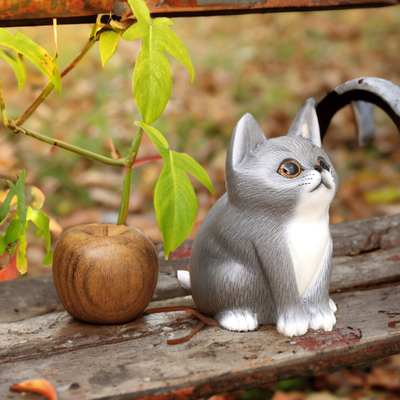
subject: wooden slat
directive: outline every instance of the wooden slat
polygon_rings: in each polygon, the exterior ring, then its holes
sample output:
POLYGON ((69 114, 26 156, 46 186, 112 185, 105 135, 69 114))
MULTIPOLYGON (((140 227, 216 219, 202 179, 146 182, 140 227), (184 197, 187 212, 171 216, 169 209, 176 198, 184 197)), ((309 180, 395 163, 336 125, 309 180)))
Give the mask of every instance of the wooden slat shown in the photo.
POLYGON ((400 246, 400 214, 388 216, 379 217, 336 224, 330 226, 331 233, 334 245, 333 252, 333 256, 343 256, 345 255, 352 256, 381 249, 388 249, 400 246))
POLYGON ((347 291, 392 283, 400 281, 400 247, 387 250, 379 250, 371 253, 361 254, 355 257, 346 256, 342 257, 333 257, 333 263, 332 274, 330 288, 330 292, 341 291, 347 291))
MULTIPOLYGON (((333 258, 333 268, 330 288, 331 292, 344 291, 392 283, 400 281, 400 247, 386 250, 380 250, 355 256, 342 256, 333 258)), ((14 280, 0 283, 0 323, 7 323, 20 321, 25 319, 47 314, 54 311, 62 311, 63 309, 56 292, 51 274, 14 280)), ((153 301, 182 297, 190 293, 181 287, 174 274, 177 269, 183 269, 188 266, 189 259, 185 258, 177 261, 171 260, 167 262, 161 261, 171 273, 161 272, 156 290, 153 296, 153 301)))
MULTIPOLYGON (((41 316, 56 311, 63 311, 64 309, 57 295, 51 273, 40 276, 36 276, 31 278, 25 278, 4 282, 0 282, 0 323, 7 323, 16 322, 30 318, 41 316)), ((186 296, 188 293, 181 287, 176 278, 169 275, 164 272, 160 272, 157 287, 152 299, 154 301, 186 296)))
MULTIPOLYGON (((334 248, 333 269, 331 283, 331 291, 347 291, 352 289, 384 284, 400 281, 400 215, 376 218, 331 225, 334 248)), ((55 290, 51 274, 44 276, 25 278, 0 283, 0 323, 13 322, 46 314, 50 312, 63 310, 55 290)), ((153 296, 153 301, 185 296, 189 293, 180 286, 176 278, 176 270, 181 269, 189 269, 189 256, 192 241, 186 241, 167 261, 162 258, 162 246, 157 247, 160 254, 160 275, 156 290, 153 296)))
MULTIPOLYGON (((339 9, 388 6, 398 4, 400 0, 262 0, 146 0, 148 6, 153 17, 159 16, 178 17, 213 15, 223 15, 253 13, 261 13, 339 9)), ((46 25, 52 23, 52 18, 58 18, 60 23, 80 23, 95 22, 97 14, 114 12, 118 15, 122 15, 123 11, 126 6, 123 2, 111 0, 62 1, 52 2, 45 0, 5 0, 0 3, 0 26, 46 25)))
MULTIPOLYGON (((186 312, 142 316, 127 324, 107 326, 85 324, 74 319, 65 312, 59 302, 50 276, 27 278, 0 283, 0 393, 7 393, 7 398, 18 399, 20 395, 8 392, 8 388, 16 382, 36 378, 48 379, 56 386, 60 399, 102 399, 117 400, 138 398, 159 400, 178 399, 183 400, 209 396, 215 393, 258 386, 276 380, 316 374, 363 364, 387 355, 400 353, 400 250, 399 239, 400 216, 394 216, 346 223, 332 226, 335 254, 331 285, 332 297, 338 306, 337 323, 333 332, 310 332, 299 338, 289 339, 278 334, 274 326, 262 326, 259 331, 244 334, 228 332, 217 327, 206 327, 187 343, 171 346, 166 341, 186 336, 199 322, 186 312)), ((194 308, 193 301, 179 285, 175 277, 176 269, 188 269, 191 242, 187 241, 167 261, 160 259, 160 278, 150 308, 172 305, 186 305, 194 308)), ((34 395, 26 395, 24 399, 35 400, 34 395)))
MULTIPOLYGON (((299 338, 289 339, 278 334, 273 326, 262 327, 259 331, 244 334, 229 332, 218 327, 206 327, 189 341, 180 345, 168 346, 166 340, 186 335, 198 322, 184 313, 157 314, 145 316, 129 324, 112 326, 96 326, 78 322, 64 312, 54 313, 0 327, 1 362, 0 367, 0 394, 9 394, 8 388, 17 382, 40 377, 51 381, 56 387, 60 400, 83 399, 106 399, 110 400, 135 399, 191 399, 209 396, 215 393, 253 387, 277 380, 322 373, 330 370, 359 365, 384 356, 400 352, 400 324, 393 323, 399 319, 400 286, 367 291, 335 294, 333 298, 339 308, 338 321, 333 332, 310 332, 299 338)), ((25 399, 35 399, 30 394, 25 399)))

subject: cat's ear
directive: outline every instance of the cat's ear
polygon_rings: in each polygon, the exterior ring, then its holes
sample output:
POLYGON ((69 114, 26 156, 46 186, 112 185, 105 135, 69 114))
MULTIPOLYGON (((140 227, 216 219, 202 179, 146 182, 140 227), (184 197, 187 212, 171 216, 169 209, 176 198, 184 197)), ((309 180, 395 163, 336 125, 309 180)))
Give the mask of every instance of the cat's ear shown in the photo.
POLYGON ((236 169, 243 161, 248 154, 259 144, 267 140, 266 139, 261 129, 251 114, 246 113, 239 121, 235 127, 231 138, 228 150, 226 162, 226 169, 227 173, 236 169))
POLYGON ((296 116, 288 132, 287 136, 298 137, 302 137, 310 140, 315 145, 322 148, 319 125, 315 105, 315 101, 313 98, 309 98, 304 104, 296 116))

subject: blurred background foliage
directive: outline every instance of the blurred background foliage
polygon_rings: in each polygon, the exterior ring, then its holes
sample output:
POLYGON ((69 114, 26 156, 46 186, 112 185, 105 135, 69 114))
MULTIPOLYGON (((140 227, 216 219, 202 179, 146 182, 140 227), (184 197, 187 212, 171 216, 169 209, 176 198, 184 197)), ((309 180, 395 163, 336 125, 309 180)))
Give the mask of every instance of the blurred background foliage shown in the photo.
MULTIPOLYGON (((216 195, 212 198, 199 182, 194 182, 199 202, 198 222, 192 233, 192 238, 212 205, 224 192, 224 168, 226 151, 233 128, 243 114, 249 111, 256 118, 268 138, 286 134, 293 118, 305 100, 312 95, 319 100, 336 86, 350 79, 365 76, 382 77, 400 85, 400 6, 387 8, 374 9, 176 19, 174 29, 188 48, 195 70, 195 82, 190 85, 189 74, 181 64, 172 59, 173 79, 172 97, 165 112, 155 124, 166 136, 172 149, 189 153, 206 168, 216 189, 216 195)), ((108 155, 110 151, 109 137, 124 156, 137 129, 132 122, 140 118, 132 96, 131 77, 140 42, 125 42, 121 40, 114 55, 103 69, 97 44, 75 69, 64 78, 61 98, 53 93, 26 123, 27 128, 108 155)), ((46 196, 45 209, 63 228, 79 223, 115 220, 119 205, 123 179, 123 171, 41 143, 31 138, 13 134, 0 126, 0 176, 10 176, 26 168, 28 172, 27 184, 38 186, 46 196)), ((390 119, 380 110, 376 108, 377 138, 370 148, 359 148, 351 110, 348 106, 334 117, 324 143, 324 147, 339 173, 340 187, 331 209, 331 219, 333 223, 400 212, 400 157, 399 134, 390 119)), ((134 170, 134 185, 127 222, 140 228, 155 242, 161 241, 152 204, 153 190, 162 166, 162 160, 140 166, 134 170)), ((0 62, 0 75, 9 116, 15 118, 27 108, 45 85, 45 78, 28 62, 28 84, 19 94, 12 69, 5 63, 0 62)), ((64 69, 84 45, 92 27, 87 25, 59 26, 60 69, 64 69)), ((53 40, 52 27, 30 27, 20 29, 43 47, 52 53, 53 40)), ((27 251, 31 260, 29 274, 47 271, 39 264, 44 250, 33 243, 27 251)), ((137 159, 154 156, 158 153, 146 136, 137 159)))
MULTIPOLYGON (((206 168, 216 189, 216 195, 212 198, 201 185, 194 181, 199 201, 198 222, 192 233, 192 238, 212 204, 224 193, 224 168, 226 151, 233 128, 243 113, 250 112, 256 118, 267 137, 285 135, 293 118, 305 100, 312 95, 319 100, 336 86, 350 79, 365 76, 382 77, 400 86, 400 6, 379 9, 175 19, 175 30, 189 50, 195 70, 195 81, 190 85, 188 73, 177 61, 173 60, 173 84, 172 97, 164 114, 155 124, 166 136, 172 149, 189 153, 206 168)), ((133 121, 140 118, 132 97, 131 78, 135 59, 140 47, 140 43, 120 41, 116 52, 103 70, 97 44, 81 64, 63 80, 63 91, 59 99, 54 92, 25 125, 31 129, 109 155, 111 138, 121 154, 125 154, 136 131, 133 121)), ((115 220, 119 205, 123 179, 123 171, 78 156, 7 131, 0 126, 0 176, 9 177, 25 168, 28 172, 27 184, 39 187, 46 197, 44 209, 62 228, 79 223, 115 220)), ((376 140, 371 148, 359 148, 351 110, 348 106, 334 117, 323 145, 340 176, 339 191, 331 208, 331 219, 333 223, 396 213, 400 212, 400 157, 399 134, 394 125, 384 113, 376 108, 376 140)), ((376 363, 363 370, 345 371, 311 378, 279 383, 264 388, 215 396, 213 400, 260 399, 288 400, 319 399, 400 399, 400 355, 376 363)), ((142 165, 134 170, 134 185, 127 222, 141 229, 155 242, 161 241, 152 204, 153 190, 162 166, 160 161, 142 165)), ((21 93, 17 93, 17 83, 10 66, 0 62, 0 77, 10 118, 15 118, 27 108, 45 85, 45 78, 27 62, 29 83, 21 93)), ((90 25, 59 26, 60 69, 68 65, 84 44, 90 33, 90 25)), ((47 272, 50 268, 40 265, 46 250, 34 233, 28 241, 29 275, 47 272)), ((47 50, 52 51, 52 27, 22 28, 21 30, 47 50)), ((158 153, 146 136, 137 158, 150 157, 158 153)))

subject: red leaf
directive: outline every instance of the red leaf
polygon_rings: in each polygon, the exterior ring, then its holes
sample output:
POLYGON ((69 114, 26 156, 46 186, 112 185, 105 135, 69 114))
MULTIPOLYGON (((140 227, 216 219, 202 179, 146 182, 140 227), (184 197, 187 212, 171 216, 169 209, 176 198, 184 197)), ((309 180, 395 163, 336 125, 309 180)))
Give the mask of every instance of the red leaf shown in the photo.
MULTIPOLYGON (((21 274, 20 273, 17 268, 17 250, 16 248, 13 256, 9 264, 2 267, 0 271, 0 281, 4 281, 13 279, 19 276, 21 274)), ((1 258, 5 257, 4 256, 3 254, 0 258, 1 258)), ((7 254, 9 253, 4 253, 7 254)))
POLYGON ((38 379, 34 380, 29 380, 16 385, 10 387, 10 390, 17 391, 23 391, 36 393, 44 395, 47 399, 52 400, 57 400, 57 395, 54 387, 49 381, 42 379, 38 379))

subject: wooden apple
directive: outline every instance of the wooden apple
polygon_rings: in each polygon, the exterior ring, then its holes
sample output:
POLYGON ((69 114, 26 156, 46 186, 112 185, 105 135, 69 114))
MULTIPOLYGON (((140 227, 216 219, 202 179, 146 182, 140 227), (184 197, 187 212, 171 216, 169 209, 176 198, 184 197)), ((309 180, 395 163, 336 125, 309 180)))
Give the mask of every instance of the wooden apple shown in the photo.
POLYGON ((60 238, 55 249, 53 263, 53 278, 58 295, 64 307, 73 317, 86 322, 105 324, 113 324, 131 321, 145 309, 150 301, 156 286, 158 275, 158 258, 154 245, 144 234, 135 228, 121 225, 101 224, 96 224, 81 225, 67 230, 60 238))

